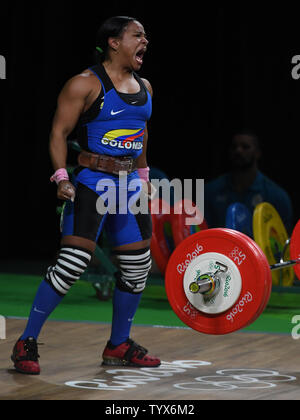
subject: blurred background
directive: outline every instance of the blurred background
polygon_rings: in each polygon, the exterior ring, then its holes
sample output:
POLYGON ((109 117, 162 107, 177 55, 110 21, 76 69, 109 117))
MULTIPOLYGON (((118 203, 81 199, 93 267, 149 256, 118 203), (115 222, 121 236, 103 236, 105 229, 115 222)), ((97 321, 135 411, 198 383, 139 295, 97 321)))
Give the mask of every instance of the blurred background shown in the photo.
POLYGON ((231 134, 236 128, 247 127, 257 132, 262 144, 263 156, 259 169, 288 191, 293 202, 295 222, 300 218, 300 201, 298 197, 298 158, 300 81, 292 77, 292 58, 300 53, 300 36, 297 11, 287 4, 263 8, 249 1, 236 4, 210 5, 206 2, 165 2, 109 1, 109 3, 55 2, 45 1, 35 4, 23 1, 1 4, 0 53, 6 60, 6 80, 0 80, 1 202, 1 259, 48 259, 55 253, 59 242, 59 218, 56 214, 56 187, 48 180, 53 173, 48 152, 48 140, 58 94, 67 80, 94 63, 95 34, 102 21, 113 15, 133 16, 143 23, 150 42, 140 74, 151 82, 154 92, 152 118, 149 125, 148 163, 164 171, 171 178, 204 178, 207 182, 227 170, 226 147, 231 134))

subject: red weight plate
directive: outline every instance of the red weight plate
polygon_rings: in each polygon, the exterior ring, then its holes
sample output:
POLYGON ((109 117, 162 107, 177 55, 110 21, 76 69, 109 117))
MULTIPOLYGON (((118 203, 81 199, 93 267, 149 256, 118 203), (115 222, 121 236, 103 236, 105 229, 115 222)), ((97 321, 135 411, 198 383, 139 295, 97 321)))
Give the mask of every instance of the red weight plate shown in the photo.
MULTIPOLYGON (((300 258, 300 220, 299 220, 296 225, 292 233, 292 235, 290 241, 290 257, 292 260, 300 258)), ((300 279, 300 264, 297 264, 293 266, 294 270, 295 273, 299 281, 300 279)))
POLYGON ((167 243, 164 234, 164 224, 171 221, 170 207, 164 200, 160 199, 155 199, 150 202, 150 208, 152 220, 152 230, 151 249, 151 253, 158 267, 162 274, 166 273, 165 272, 168 261, 171 254, 167 243))
MULTIPOLYGON (((270 268, 269 264, 264 264, 266 263, 262 261, 262 263, 265 268, 265 296, 260 308, 258 310, 255 316, 248 322, 247 326, 253 323, 263 312, 267 305, 268 301, 269 301, 272 289, 272 277, 270 268)), ((265 260, 265 255, 261 248, 259 246, 254 240, 252 244, 255 248, 256 246, 257 251, 261 256, 262 260, 265 260)))
POLYGON ((270 297, 272 289, 272 279, 271 272, 269 268, 270 267, 266 267, 265 282, 265 295, 260 307, 257 312, 252 319, 250 319, 246 326, 247 326, 251 325, 254 321, 256 321, 263 312, 266 307, 270 297))
POLYGON ((233 332, 243 328, 251 323, 264 309, 269 297, 271 277, 268 261, 260 249, 251 238, 234 230, 218 228, 201 231, 185 239, 175 250, 169 260, 166 272, 166 291, 170 304, 177 315, 186 325, 202 333, 219 335, 233 332), (190 262, 198 256, 209 252, 213 252, 221 254, 231 259, 238 269, 242 279, 242 288, 238 298, 231 308, 220 314, 208 314, 200 311, 193 307, 186 296, 183 285, 184 273, 190 262))
POLYGON ((190 199, 185 198, 181 201, 176 202, 173 209, 172 222, 172 229, 174 240, 175 246, 179 245, 185 238, 189 236, 195 232, 203 230, 209 228, 203 216, 198 208, 190 199), (191 225, 187 224, 188 220, 193 221, 194 224, 191 225))
MULTIPOLYGON (((171 227, 172 237, 176 246, 192 233, 193 228, 200 230, 207 228, 207 224, 204 220, 201 225, 186 225, 186 219, 191 217, 190 215, 195 206, 191 201, 186 199, 175 204, 174 208, 169 205, 166 201, 156 198, 149 203, 152 219, 152 233, 151 250, 152 256, 162 274, 165 274, 166 267, 172 251, 170 248, 166 239, 164 228, 168 222, 171 227), (186 208, 190 212, 186 213, 186 208)), ((193 217, 200 222, 202 219, 197 207, 195 213, 197 217, 193 217)))

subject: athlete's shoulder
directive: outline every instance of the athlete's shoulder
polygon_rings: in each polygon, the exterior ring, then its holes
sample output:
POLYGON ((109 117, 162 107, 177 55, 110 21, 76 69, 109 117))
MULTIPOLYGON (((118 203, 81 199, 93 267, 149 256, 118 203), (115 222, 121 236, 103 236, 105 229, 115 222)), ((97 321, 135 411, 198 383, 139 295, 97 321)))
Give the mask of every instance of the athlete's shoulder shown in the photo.
POLYGON ((153 89, 150 83, 147 79, 143 78, 141 78, 141 79, 149 92, 152 97, 153 95, 153 89))
POLYGON ((99 88, 99 83, 98 79, 94 73, 89 69, 85 69, 80 73, 75 75, 68 80, 65 84, 61 92, 61 95, 66 95, 72 97, 87 97, 95 87, 99 88))

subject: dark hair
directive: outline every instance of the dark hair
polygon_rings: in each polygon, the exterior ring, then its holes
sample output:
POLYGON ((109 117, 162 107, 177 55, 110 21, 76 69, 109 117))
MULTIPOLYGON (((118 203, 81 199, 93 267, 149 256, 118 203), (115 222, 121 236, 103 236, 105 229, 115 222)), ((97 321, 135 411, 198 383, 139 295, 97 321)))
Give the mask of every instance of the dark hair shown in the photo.
POLYGON ((96 35, 96 47, 95 56, 96 62, 100 63, 104 61, 106 57, 108 48, 108 39, 111 37, 120 37, 123 33, 129 23, 135 21, 136 19, 132 17, 124 16, 115 16, 108 19, 102 23, 96 35))

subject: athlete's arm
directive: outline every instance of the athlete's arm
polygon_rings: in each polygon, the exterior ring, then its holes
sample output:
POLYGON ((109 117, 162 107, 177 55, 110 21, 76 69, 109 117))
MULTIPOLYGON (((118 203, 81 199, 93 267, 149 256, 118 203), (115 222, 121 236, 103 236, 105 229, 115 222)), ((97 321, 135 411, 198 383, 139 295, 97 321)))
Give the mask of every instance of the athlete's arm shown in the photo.
MULTIPOLYGON (((52 163, 55 171, 60 168, 66 168, 67 152, 67 137, 75 127, 80 116, 84 110, 89 97, 93 89, 93 82, 91 77, 87 77, 79 74, 68 81, 63 88, 58 98, 57 107, 53 121, 50 135, 49 150, 52 163)), ((70 182, 66 181, 62 181, 59 183, 57 196, 61 199, 70 199, 74 194, 74 188, 70 182)))
POLYGON ((148 137, 148 133, 147 124, 146 124, 144 132, 143 141, 143 146, 142 153, 138 156, 136 160, 137 166, 139 168, 147 168, 148 164, 147 163, 147 149, 148 137))
MULTIPOLYGON (((137 167, 140 168, 145 168, 148 166, 147 161, 147 152, 148 134, 148 130, 147 125, 146 123, 145 130, 143 140, 143 146, 142 153, 138 156, 137 161, 137 167)), ((142 79, 145 85, 151 96, 152 97, 153 96, 153 92, 152 87, 148 80, 144 79, 142 79)))
MULTIPOLYGON (((142 153, 138 156, 137 161, 137 167, 140 168, 146 168, 148 167, 147 160, 147 152, 148 136, 148 132, 147 123, 145 126, 145 130, 143 140, 143 146, 142 153)), ((142 79, 152 98, 153 92, 152 87, 148 80, 144 79, 142 79)), ((147 192, 150 197, 153 191, 153 187, 149 181, 147 184, 147 192)))

